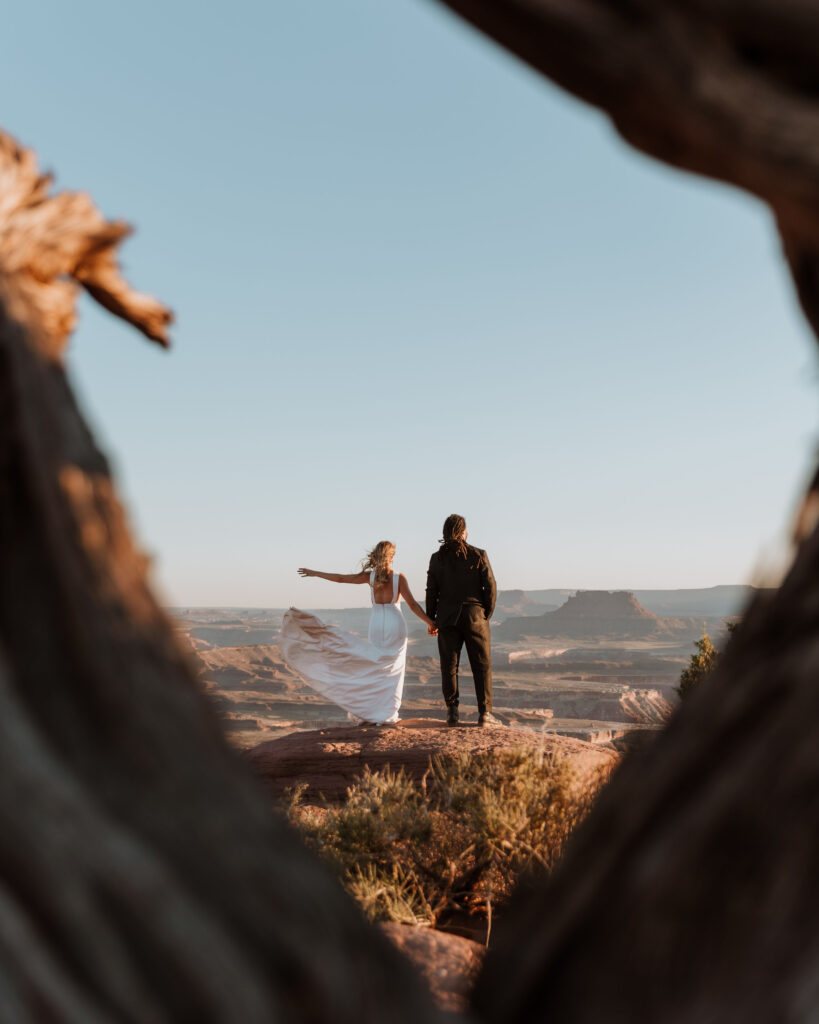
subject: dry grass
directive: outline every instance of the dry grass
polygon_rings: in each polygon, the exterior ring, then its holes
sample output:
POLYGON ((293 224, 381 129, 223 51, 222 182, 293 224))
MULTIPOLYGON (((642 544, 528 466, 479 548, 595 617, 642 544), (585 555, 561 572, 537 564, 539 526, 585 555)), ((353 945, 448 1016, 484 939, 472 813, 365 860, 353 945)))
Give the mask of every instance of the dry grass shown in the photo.
POLYGON ((420 785, 414 782, 402 771, 365 772, 348 790, 345 802, 317 816, 301 804, 303 790, 290 794, 288 817, 313 847, 330 863, 369 919, 431 925, 464 932, 486 934, 494 909, 505 902, 519 876, 530 870, 551 871, 575 826, 585 816, 604 777, 603 772, 582 786, 573 767, 563 755, 528 749, 493 753, 490 757, 464 754, 452 759, 433 759, 420 785))

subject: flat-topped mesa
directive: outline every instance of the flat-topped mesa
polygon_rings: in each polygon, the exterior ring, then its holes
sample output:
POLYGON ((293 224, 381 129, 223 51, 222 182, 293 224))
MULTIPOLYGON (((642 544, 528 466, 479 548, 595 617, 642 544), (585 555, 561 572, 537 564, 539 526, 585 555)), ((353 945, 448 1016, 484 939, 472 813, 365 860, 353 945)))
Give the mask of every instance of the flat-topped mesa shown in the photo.
POLYGON ((636 619, 658 622, 657 616, 642 607, 632 591, 579 590, 574 596, 569 598, 563 606, 551 614, 556 619, 604 617, 608 619, 620 619, 632 621, 636 619))
POLYGON ((579 591, 574 597, 570 597, 564 605, 544 617, 553 632, 572 636, 593 633, 600 636, 625 635, 633 637, 655 635, 663 631, 662 624, 657 616, 641 606, 632 592, 624 591, 579 591))
POLYGON ((632 591, 579 591, 556 610, 534 617, 511 618, 497 628, 498 639, 510 640, 523 636, 560 636, 576 638, 621 637, 636 639, 662 635, 667 631, 667 624, 640 604, 632 591))

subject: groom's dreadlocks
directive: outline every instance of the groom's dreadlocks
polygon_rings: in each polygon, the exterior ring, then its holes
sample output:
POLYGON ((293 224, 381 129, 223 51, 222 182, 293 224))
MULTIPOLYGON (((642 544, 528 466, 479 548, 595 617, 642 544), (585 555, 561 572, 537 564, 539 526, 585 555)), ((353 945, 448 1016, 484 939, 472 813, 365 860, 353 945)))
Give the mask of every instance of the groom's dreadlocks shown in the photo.
POLYGON ((467 558, 467 545, 464 538, 466 530, 466 521, 461 515, 451 514, 446 519, 443 526, 443 537, 441 544, 444 551, 452 553, 459 557, 467 558))

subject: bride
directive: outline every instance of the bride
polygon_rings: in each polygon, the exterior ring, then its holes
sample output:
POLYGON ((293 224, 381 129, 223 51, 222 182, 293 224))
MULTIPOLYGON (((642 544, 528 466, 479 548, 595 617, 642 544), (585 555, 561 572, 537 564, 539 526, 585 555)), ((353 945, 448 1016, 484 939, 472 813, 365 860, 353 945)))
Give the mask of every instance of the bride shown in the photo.
POLYGON ((286 612, 283 620, 280 649, 286 662, 303 676, 309 685, 347 711, 351 720, 371 724, 396 723, 401 702, 406 662, 407 626, 398 605, 402 596, 410 608, 426 625, 430 635, 437 635, 435 625, 414 598, 404 575, 392 572, 395 545, 388 541, 381 541, 367 555, 361 572, 346 575, 299 568, 302 577, 317 577, 337 583, 369 584, 372 608, 367 639, 323 622, 315 616, 295 608, 286 612))

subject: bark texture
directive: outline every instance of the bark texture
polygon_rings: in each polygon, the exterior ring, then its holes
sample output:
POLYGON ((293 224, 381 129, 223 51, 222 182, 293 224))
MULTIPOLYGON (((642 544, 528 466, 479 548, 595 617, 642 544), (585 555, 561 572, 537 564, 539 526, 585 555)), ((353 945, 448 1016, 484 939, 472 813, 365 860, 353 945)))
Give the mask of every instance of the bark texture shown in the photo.
POLYGON ((0 1018, 5 1022, 41 1021, 218 1022, 432 1021, 437 1014, 390 944, 363 920, 335 881, 271 812, 264 795, 231 749, 146 581, 146 560, 132 542, 105 458, 94 443, 72 396, 59 355, 74 319, 74 297, 79 286, 160 344, 167 344, 168 311, 154 299, 135 293, 119 276, 114 250, 128 227, 104 220, 86 195, 52 194, 32 155, 0 134, 0 771, 0 1018))
MULTIPOLYGON (((547 887, 534 886, 521 895, 486 963, 472 1001, 485 1020, 588 1024, 816 1021, 819 1015, 819 749, 815 734, 819 711, 819 547, 814 516, 805 511, 798 528, 801 545, 788 578, 773 598, 759 600, 749 609, 716 674, 688 701, 650 751, 623 765, 573 842, 561 869, 547 887)), ((443 0, 447 5, 566 89, 607 112, 626 141, 667 163, 742 187, 770 204, 803 309, 816 332, 819 326, 819 4, 801 0, 443 0)))
POLYGON ((812 0, 440 0, 566 90, 606 112, 623 138, 636 148, 671 165, 741 187, 768 203, 777 223, 802 306, 815 331, 819 329, 819 6, 812 0))
POLYGON ((814 534, 791 575, 776 596, 751 607, 715 674, 686 701, 654 745, 624 764, 573 841, 562 866, 550 883, 521 894, 488 961, 474 1000, 488 1021, 656 1022, 816 1021, 819 1008, 819 759, 815 733, 819 704, 819 539, 814 534))
MULTIPOLYGON (((332 881, 278 822, 226 743, 146 583, 144 558, 133 545, 105 462, 76 409, 60 360, 79 287, 162 344, 170 316, 158 302, 132 292, 118 275, 114 253, 127 228, 106 222, 84 196, 53 196, 30 155, 3 136, 0 140, 0 917, 0 1015, 4 1021, 426 1021, 435 1015, 384 941, 363 923, 332 881)), ((819 1017, 819 748, 813 736, 819 710, 819 537, 804 540, 792 572, 775 598, 751 608, 717 674, 682 710, 659 741, 615 776, 548 888, 536 885, 519 900, 479 980, 473 1006, 485 1021, 657 1022, 814 1021, 819 1017)), ((771 205, 804 311, 819 330, 819 8, 805 0, 450 0, 449 5, 555 81, 608 112, 625 140, 662 161, 745 188, 771 205)))

